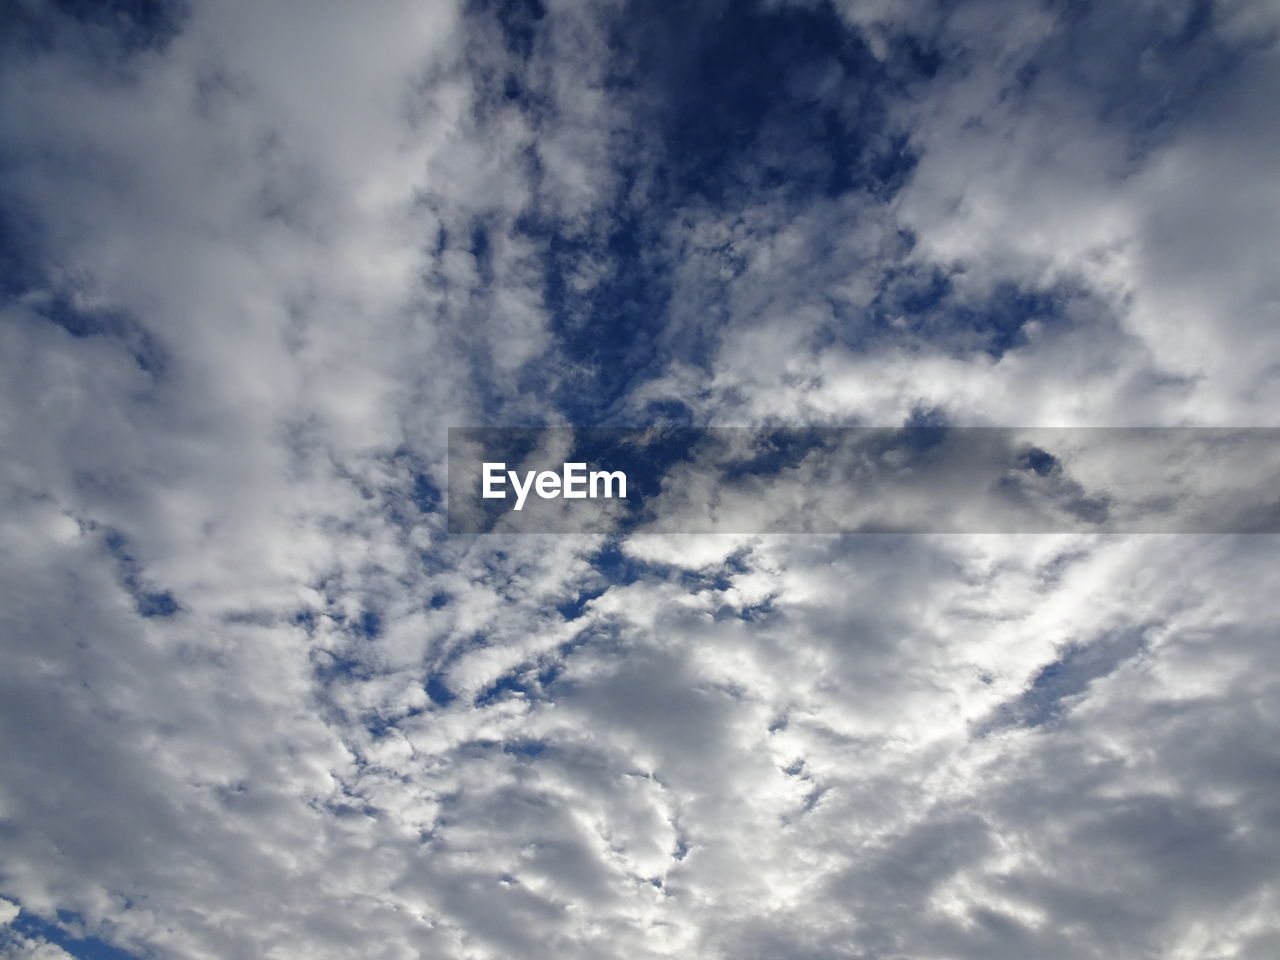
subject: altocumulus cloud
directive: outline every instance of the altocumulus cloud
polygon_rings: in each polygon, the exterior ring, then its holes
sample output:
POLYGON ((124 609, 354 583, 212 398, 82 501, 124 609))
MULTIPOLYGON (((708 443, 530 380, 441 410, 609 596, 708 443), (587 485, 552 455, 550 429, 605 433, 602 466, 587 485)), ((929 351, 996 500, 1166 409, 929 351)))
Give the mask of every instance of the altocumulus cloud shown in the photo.
POLYGON ((578 3, 13 2, 5 9, 0 72, 0 498, 3 655, 0 686, 0 954, 10 957, 605 958, 1272 958, 1280 948, 1280 666, 1275 546, 1271 536, 447 536, 446 425, 1279 426, 1277 18, 1269 3, 578 3))

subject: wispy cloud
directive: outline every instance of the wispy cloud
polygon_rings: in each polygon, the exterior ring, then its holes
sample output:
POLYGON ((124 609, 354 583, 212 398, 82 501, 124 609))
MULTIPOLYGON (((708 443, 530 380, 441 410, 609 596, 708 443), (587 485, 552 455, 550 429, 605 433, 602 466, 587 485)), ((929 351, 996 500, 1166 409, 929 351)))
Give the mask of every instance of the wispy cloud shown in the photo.
POLYGON ((22 2, 0 42, 0 445, 0 638, 0 951, 4 956, 325 957, 1240 957, 1272 956, 1276 943, 1276 584, 1269 537, 1046 536, 449 536, 445 531, 447 425, 1276 425, 1276 34, 1273 12, 1251 4, 1029 5, 654 3, 102 4, 22 2))

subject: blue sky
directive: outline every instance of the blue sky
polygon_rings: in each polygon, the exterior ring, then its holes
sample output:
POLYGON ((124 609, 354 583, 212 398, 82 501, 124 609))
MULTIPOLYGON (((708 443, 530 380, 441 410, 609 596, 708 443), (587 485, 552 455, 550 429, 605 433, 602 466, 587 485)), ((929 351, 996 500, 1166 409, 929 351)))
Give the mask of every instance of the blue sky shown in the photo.
MULTIPOLYGON (((449 535, 446 524, 448 426, 1280 427, 1278 15, 1261 2, 660 2, 92 3, 16 0, 0 35, 0 640, 0 956, 16 958, 769 958, 1150 958, 1261 960, 1277 953, 1277 588, 1272 537, 1080 535, 449 535)), ((1179 462, 1180 475, 1232 483, 1228 461, 1203 452, 1179 462)), ((1109 465, 1062 457, 1088 489, 1107 482, 1109 465)))

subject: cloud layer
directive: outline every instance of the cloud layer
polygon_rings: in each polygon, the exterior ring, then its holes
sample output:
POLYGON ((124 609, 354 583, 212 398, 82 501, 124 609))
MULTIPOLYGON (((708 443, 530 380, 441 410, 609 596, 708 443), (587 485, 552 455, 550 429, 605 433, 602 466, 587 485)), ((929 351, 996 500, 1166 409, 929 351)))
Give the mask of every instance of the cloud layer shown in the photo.
POLYGON ((447 425, 1279 426, 1276 250, 1280 243, 1277 15, 1264 4, 780 3, 305 4, 20 2, 0 38, 0 528, 0 840, 0 955, 8 957, 607 958, 1272 958, 1280 946, 1277 577, 1272 536, 448 536, 444 523, 447 425))

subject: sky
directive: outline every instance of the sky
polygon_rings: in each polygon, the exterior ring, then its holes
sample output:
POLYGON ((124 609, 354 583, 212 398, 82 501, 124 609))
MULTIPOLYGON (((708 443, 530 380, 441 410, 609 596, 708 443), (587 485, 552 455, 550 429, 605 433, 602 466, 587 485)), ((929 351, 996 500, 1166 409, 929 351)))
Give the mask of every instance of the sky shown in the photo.
POLYGON ((900 0, 632 2, 8 0, 0 20, 0 958, 564 960, 1270 960, 1280 954, 1280 566, 1271 534, 449 534, 448 427, 1280 427, 1280 9, 1273 0, 900 0))

